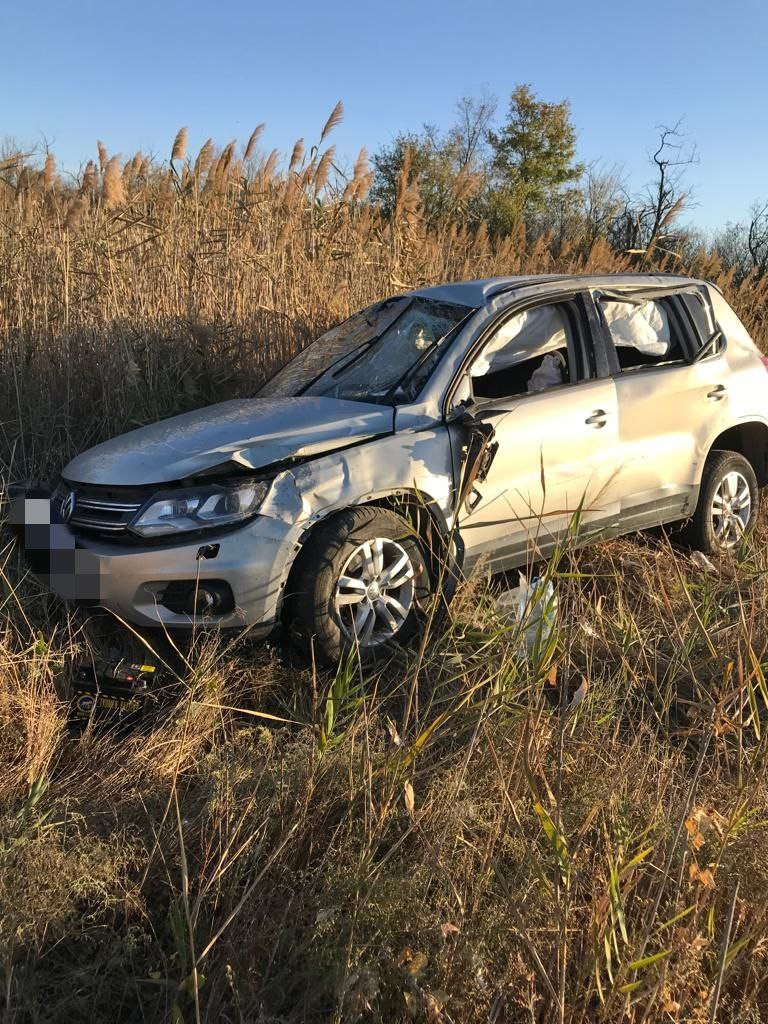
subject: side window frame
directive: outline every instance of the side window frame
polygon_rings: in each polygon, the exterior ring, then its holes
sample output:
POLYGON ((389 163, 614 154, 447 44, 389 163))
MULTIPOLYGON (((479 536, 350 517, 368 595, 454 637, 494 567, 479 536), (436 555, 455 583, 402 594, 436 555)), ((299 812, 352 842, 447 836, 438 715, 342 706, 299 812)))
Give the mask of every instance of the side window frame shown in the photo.
MULTIPOLYGON (((449 388, 446 392, 443 405, 445 414, 450 412, 453 400, 463 377, 468 376, 469 368, 500 328, 511 319, 527 310, 547 306, 556 306, 561 308, 566 324, 569 356, 573 355, 578 379, 549 389, 554 393, 564 387, 572 388, 610 375, 605 354, 596 348, 594 334, 594 326, 596 319, 587 288, 536 298, 502 311, 491 322, 466 355, 449 388)), ((472 399, 474 404, 484 407, 496 403, 524 399, 543 392, 513 394, 505 397, 472 399)))
POLYGON ((727 336, 721 329, 716 318, 714 308, 706 288, 701 286, 681 290, 675 294, 675 298, 681 309, 681 314, 688 325, 694 345, 692 357, 710 340, 708 336, 702 335, 698 323, 686 301, 686 297, 690 296, 695 301, 699 301, 707 312, 715 333, 720 332, 720 340, 711 353, 703 357, 704 362, 716 358, 725 352, 727 345, 727 336))
POLYGON ((695 288, 686 287, 666 290, 641 290, 625 289, 606 291, 594 288, 590 293, 602 340, 605 347, 611 374, 614 378, 650 372, 657 373, 690 365, 696 353, 703 344, 691 313, 686 308, 681 295, 698 292, 695 288), (611 331, 601 307, 602 301, 624 302, 635 304, 649 301, 665 303, 664 308, 672 322, 671 327, 678 337, 683 351, 683 358, 656 363, 650 363, 633 367, 621 367, 611 331))

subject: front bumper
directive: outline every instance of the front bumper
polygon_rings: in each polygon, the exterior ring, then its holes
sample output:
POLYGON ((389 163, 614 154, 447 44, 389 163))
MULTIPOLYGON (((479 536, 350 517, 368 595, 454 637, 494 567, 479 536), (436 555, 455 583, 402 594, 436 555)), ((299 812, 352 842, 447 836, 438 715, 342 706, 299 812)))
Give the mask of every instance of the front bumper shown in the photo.
POLYGON ((19 536, 32 571, 49 589, 68 602, 104 607, 132 624, 143 627, 189 628, 196 626, 227 628, 252 627, 257 634, 268 633, 278 618, 288 572, 298 550, 298 529, 272 517, 259 516, 237 530, 201 536, 191 541, 166 546, 111 543, 101 538, 77 535, 51 512, 51 503, 44 494, 27 494, 12 497, 10 522, 19 536), (206 580, 227 582, 234 596, 234 608, 222 614, 182 614, 163 605, 163 596, 169 584, 183 582, 201 586, 206 580))

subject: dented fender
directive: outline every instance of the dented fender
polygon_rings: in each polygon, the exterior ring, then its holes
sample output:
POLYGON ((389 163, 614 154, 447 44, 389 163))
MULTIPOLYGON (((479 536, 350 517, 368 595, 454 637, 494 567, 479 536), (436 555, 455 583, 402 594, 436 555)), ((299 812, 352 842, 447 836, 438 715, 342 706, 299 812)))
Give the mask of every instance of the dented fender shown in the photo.
POLYGON ((410 493, 420 495, 435 505, 449 529, 454 514, 455 488, 449 435, 445 426, 440 425, 433 429, 382 437, 358 446, 331 453, 278 473, 260 510, 261 515, 270 516, 296 525, 302 534, 316 522, 339 510, 390 495, 410 493))

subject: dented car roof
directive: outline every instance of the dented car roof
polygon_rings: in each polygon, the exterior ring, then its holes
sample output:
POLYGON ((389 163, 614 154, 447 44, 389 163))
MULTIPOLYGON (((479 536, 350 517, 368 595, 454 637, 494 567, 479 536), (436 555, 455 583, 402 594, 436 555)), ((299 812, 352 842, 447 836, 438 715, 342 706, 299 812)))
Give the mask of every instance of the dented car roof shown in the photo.
POLYGON ((691 281, 692 279, 676 275, 658 274, 626 273, 628 274, 534 275, 502 276, 466 281, 450 282, 413 290, 410 294, 433 298, 438 300, 458 303, 477 308, 482 307, 492 296, 538 285, 544 286, 565 281, 576 282, 594 287, 661 286, 673 286, 691 281))

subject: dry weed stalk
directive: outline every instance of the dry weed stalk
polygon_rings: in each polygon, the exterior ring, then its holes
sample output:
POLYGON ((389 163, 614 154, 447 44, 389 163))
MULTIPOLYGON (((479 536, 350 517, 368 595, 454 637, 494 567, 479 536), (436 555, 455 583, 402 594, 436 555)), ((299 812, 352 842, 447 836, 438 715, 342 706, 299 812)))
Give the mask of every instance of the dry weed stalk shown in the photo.
POLYGON ((173 143, 171 154, 171 162, 179 161, 183 161, 186 155, 188 134, 188 130, 185 126, 179 129, 173 143))

